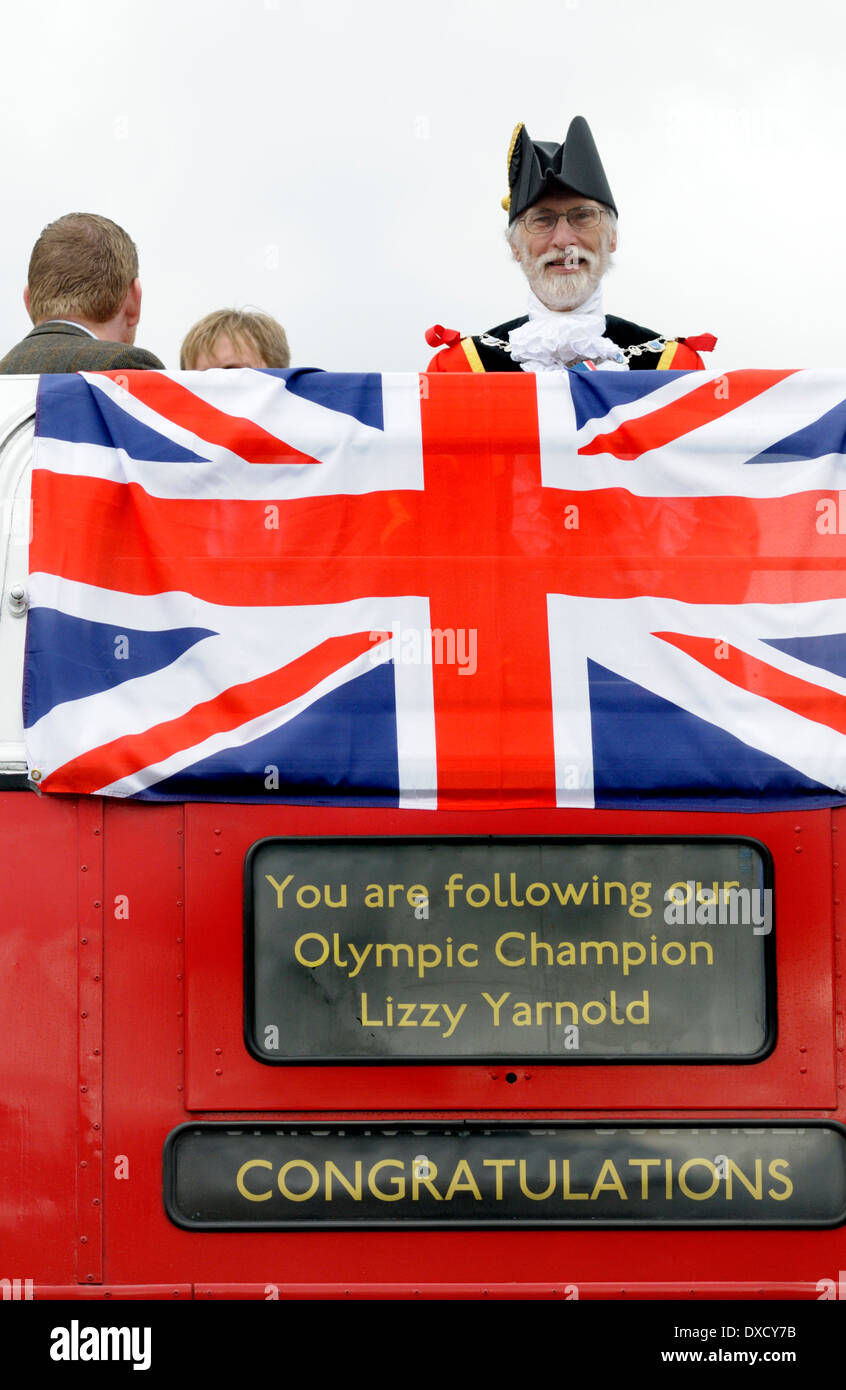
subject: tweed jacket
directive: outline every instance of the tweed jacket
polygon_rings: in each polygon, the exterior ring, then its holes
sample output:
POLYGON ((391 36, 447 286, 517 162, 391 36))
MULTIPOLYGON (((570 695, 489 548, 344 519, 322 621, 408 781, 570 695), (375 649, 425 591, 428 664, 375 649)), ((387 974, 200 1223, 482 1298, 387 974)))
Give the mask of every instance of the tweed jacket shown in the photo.
POLYGON ((101 371, 127 369, 161 369, 165 365, 150 352, 124 343, 100 340, 92 337, 81 327, 57 321, 48 321, 38 325, 0 360, 0 374, 73 373, 79 371, 101 371))

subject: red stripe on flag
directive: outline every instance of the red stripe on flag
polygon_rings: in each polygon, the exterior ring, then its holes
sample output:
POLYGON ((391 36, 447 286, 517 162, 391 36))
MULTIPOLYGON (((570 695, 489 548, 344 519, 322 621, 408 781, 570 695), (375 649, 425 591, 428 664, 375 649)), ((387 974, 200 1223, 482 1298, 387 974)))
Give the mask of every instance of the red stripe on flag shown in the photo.
POLYGON ((731 372, 697 387, 682 397, 641 417, 630 420, 609 433, 596 436, 593 441, 579 449, 579 455, 609 454, 621 460, 634 460, 646 451, 665 446, 695 429, 727 414, 793 374, 798 369, 782 370, 746 370, 731 372))
POLYGON ((253 464, 317 464, 319 460, 301 452, 271 434, 250 419, 231 415, 215 407, 172 379, 156 372, 137 371, 126 373, 97 373, 107 376, 160 415, 211 444, 225 448, 253 464))
MULTIPOLYGON (((646 592, 694 603, 793 602, 846 596, 846 536, 816 530, 818 492, 771 499, 721 498, 638 498, 620 488, 583 493, 541 487, 531 473, 529 444, 522 443, 517 464, 504 453, 496 456, 496 473, 489 459, 471 455, 463 443, 443 443, 443 453, 426 464, 427 492, 411 491, 280 501, 276 526, 269 528, 263 500, 155 499, 138 486, 36 469, 33 475, 33 533, 29 570, 140 595, 183 589, 211 603, 263 605, 342 602, 368 594, 430 594, 443 574, 458 596, 476 584, 483 567, 512 574, 517 566, 538 593, 556 592, 622 599, 646 592), (578 529, 567 527, 575 511, 578 529)), ((453 628, 459 620, 442 615, 442 624, 453 628)))
POLYGON ((509 805, 555 806, 556 798, 546 581, 538 557, 542 542, 535 533, 535 513, 541 492, 536 389, 532 374, 474 380, 472 417, 468 411, 468 394, 459 373, 429 377, 428 394, 421 399, 427 505, 436 527, 445 561, 432 572, 430 607, 432 629, 459 629, 475 659, 464 667, 433 663, 438 774, 438 806, 454 808, 509 805), (472 429, 472 449, 466 446, 472 429))
POLYGON ((215 698, 202 702, 183 714, 143 732, 125 736, 91 750, 68 762, 40 784, 45 791, 85 793, 96 791, 101 783, 103 767, 109 767, 110 782, 118 781, 156 763, 160 763, 183 749, 194 747, 212 735, 235 729, 270 710, 279 709, 310 690, 325 678, 390 638, 391 632, 357 633, 328 639, 280 669, 251 681, 230 687, 215 698))
POLYGON ((846 733, 846 699, 833 691, 781 671, 716 637, 712 639, 666 632, 657 632, 653 635, 682 651, 735 686, 762 697, 797 714, 841 733, 846 733))

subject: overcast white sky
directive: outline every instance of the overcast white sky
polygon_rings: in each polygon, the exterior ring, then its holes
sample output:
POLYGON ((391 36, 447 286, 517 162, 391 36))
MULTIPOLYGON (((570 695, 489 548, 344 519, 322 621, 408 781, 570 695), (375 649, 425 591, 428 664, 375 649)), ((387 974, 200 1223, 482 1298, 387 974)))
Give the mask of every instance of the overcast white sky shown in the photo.
POLYGON ((434 321, 475 333, 524 311, 525 285, 503 239, 506 149, 516 120, 538 139, 561 139, 573 114, 584 114, 592 126, 620 212, 620 247, 606 286, 606 309, 668 334, 714 331, 721 338, 714 366, 840 366, 846 280, 840 250, 844 205, 846 7, 836 0, 713 0, 703 5, 674 0, 431 0, 416 6, 388 0, 41 0, 29 6, 2 5, 3 256, 0 268, 0 354, 29 330, 21 296, 31 246, 44 224, 69 210, 100 211, 125 226, 139 246, 144 303, 137 342, 176 367, 181 337, 197 317, 224 305, 259 307, 281 319, 288 331, 295 363, 337 370, 415 370, 429 360, 423 332, 434 321))

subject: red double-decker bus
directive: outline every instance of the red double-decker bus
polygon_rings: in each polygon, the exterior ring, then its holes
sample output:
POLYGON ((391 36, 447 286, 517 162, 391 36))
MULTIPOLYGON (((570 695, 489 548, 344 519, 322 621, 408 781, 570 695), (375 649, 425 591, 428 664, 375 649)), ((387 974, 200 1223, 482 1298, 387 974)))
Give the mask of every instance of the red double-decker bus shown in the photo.
MULTIPOLYGON (((43 792, 25 761, 20 704, 27 608, 32 382, 2 382, 6 427, 0 460, 6 509, 0 718, 2 911, 2 1295, 54 1299, 794 1299, 838 1298, 846 1259, 846 1119, 843 1018, 843 810, 635 809, 474 804, 471 758, 464 806, 337 805, 200 801, 181 793, 164 802, 43 792)), ((487 398, 500 387, 491 379, 462 385, 487 398)))

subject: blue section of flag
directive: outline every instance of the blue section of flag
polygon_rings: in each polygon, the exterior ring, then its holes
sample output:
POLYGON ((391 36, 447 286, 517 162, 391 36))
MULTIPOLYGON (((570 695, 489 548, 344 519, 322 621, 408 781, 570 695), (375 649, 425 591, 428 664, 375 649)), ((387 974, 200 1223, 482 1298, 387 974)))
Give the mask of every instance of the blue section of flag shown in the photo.
POLYGON ((373 805, 398 806, 399 778, 393 662, 386 662, 330 692, 280 728, 241 746, 228 748, 203 759, 137 795, 137 799, 159 800, 210 799, 263 803, 310 804, 361 806, 373 805))
POLYGON ((331 373, 312 368, 284 370, 276 373, 286 379, 287 389, 295 395, 331 410, 352 416, 364 425, 384 431, 384 418, 381 375, 376 373, 331 373))
POLYGON ((714 809, 714 802, 727 809, 754 810, 799 807, 831 805, 832 789, 802 775, 798 770, 746 744, 720 728, 589 660, 588 664, 596 807, 630 807, 645 803, 656 809, 714 809))
POLYGON ((810 424, 774 443, 746 461, 750 464, 766 464, 805 461, 831 454, 842 455, 846 449, 846 401, 842 401, 810 424))
POLYGON ((202 457, 183 447, 167 436, 140 422, 119 407, 102 390, 80 389, 83 383, 74 376, 42 375, 39 382, 37 409, 37 431, 39 435, 79 445, 89 444, 114 449, 117 441, 130 457, 139 461, 186 462, 202 462, 202 457))
POLYGON ((26 672, 24 691, 24 724, 28 729, 54 706, 113 688, 127 681, 164 668, 205 637, 217 635, 210 630, 201 628, 183 628, 161 631, 141 631, 83 619, 51 609, 35 607, 28 614, 26 672))
POLYGON ((676 375, 662 372, 658 381, 654 381, 655 374, 647 372, 625 373, 600 370, 596 373, 568 373, 577 429, 590 420, 603 418, 617 405, 628 404, 652 393, 676 375))
POLYGON ((828 671, 846 680, 846 634, 831 634, 779 639, 766 639, 766 644, 796 658, 801 661, 828 671))

